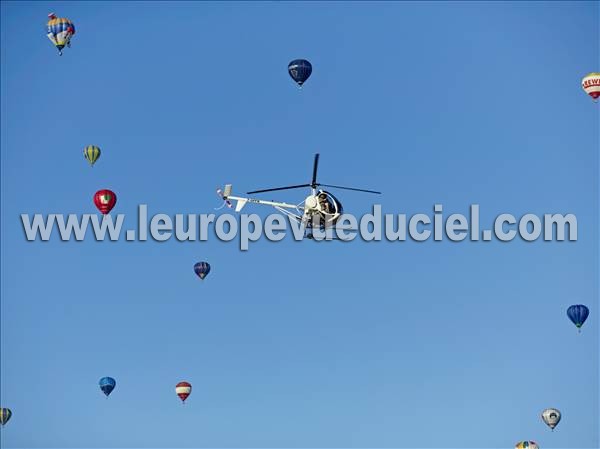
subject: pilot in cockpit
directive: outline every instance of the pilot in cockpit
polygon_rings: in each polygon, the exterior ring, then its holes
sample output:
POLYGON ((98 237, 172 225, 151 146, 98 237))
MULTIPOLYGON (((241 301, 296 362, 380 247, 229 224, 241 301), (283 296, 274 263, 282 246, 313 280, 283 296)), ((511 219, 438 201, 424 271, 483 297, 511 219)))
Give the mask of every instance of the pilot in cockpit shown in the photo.
POLYGON ((328 202, 327 194, 323 193, 318 194, 318 199, 321 211, 326 214, 332 214, 334 211, 331 210, 331 205, 329 201, 328 202))

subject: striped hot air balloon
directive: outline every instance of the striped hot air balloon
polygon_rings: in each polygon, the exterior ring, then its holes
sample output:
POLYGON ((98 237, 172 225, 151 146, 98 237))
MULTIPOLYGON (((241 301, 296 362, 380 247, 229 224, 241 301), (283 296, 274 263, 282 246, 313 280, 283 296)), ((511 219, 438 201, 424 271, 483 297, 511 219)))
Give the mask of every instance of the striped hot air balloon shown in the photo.
POLYGON ((582 87, 584 91, 596 101, 600 95, 600 73, 590 73, 582 79, 582 87))
POLYGON ((6 408, 0 408, 0 425, 4 426, 10 419, 12 415, 12 413, 10 409, 6 408))
POLYGON ((185 401, 191 393, 191 391, 192 387, 190 383, 183 381, 179 382, 176 386, 176 393, 179 397, 184 404, 186 402, 185 401))
POLYGON ((93 166, 100 156, 101 152, 99 147, 94 145, 89 145, 84 148, 84 149, 83 153, 86 160, 88 161, 91 166, 93 166))
POLYGON ((53 12, 47 15, 49 19, 47 23, 47 36, 57 49, 60 55, 62 55, 62 51, 65 46, 70 47, 70 41, 75 32, 75 27, 72 21, 67 18, 59 18, 53 12))

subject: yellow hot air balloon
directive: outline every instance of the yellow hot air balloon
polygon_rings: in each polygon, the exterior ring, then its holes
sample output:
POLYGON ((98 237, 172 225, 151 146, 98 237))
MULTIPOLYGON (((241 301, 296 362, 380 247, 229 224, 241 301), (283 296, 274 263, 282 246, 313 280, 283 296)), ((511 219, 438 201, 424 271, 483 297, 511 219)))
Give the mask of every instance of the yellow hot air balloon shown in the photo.
POLYGON ((89 145, 84 148, 84 156, 91 166, 93 166, 96 161, 97 161, 101 154, 100 148, 97 146, 93 145, 89 145))
POLYGON ((584 91, 596 101, 600 95, 600 73, 591 73, 585 76, 582 80, 582 87, 584 91))

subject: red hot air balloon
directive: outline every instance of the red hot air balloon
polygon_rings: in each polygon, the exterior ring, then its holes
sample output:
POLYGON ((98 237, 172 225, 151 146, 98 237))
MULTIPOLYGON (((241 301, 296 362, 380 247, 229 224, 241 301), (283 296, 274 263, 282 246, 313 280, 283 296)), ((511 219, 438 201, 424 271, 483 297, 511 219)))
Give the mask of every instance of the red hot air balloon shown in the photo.
POLYGON ((192 387, 190 383, 183 381, 184 382, 179 382, 176 386, 176 393, 182 401, 183 403, 191 393, 191 391, 192 387))
POLYGON ((106 189, 103 189, 96 192, 94 196, 94 202, 96 206, 102 214, 106 215, 112 210, 116 203, 117 199, 116 194, 110 190, 106 189))

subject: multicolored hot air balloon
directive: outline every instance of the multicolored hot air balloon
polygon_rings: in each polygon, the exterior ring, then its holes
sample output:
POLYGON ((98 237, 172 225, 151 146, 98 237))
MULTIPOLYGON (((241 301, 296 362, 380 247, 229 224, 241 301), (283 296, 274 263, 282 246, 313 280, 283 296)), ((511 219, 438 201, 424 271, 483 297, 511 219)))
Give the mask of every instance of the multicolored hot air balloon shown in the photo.
POLYGON ((94 202, 96 206, 102 214, 106 215, 112 210, 116 203, 117 199, 116 194, 110 190, 106 189, 103 189, 96 192, 94 196, 94 202))
POLYGON ((515 447, 515 449, 539 449, 539 448, 538 444, 533 441, 522 441, 518 443, 517 443, 515 447))
POLYGON ((70 41, 75 32, 75 27, 72 21, 66 18, 58 18, 54 12, 47 15, 49 19, 47 23, 47 36, 55 46, 58 49, 59 55, 62 55, 62 50, 65 46, 70 47, 70 41))
POLYGON ((310 76, 312 72, 312 66, 310 62, 306 60, 302 59, 292 60, 288 65, 288 72, 292 79, 301 87, 306 81, 310 76))
POLYGON ((543 411, 541 415, 543 421, 547 425, 553 430, 557 426, 561 419, 561 412, 554 408, 548 408, 543 411))
POLYGON ((176 386, 176 393, 179 397, 184 404, 187 398, 191 393, 191 391, 192 387, 190 383, 183 381, 179 382, 176 386))
POLYGON ((100 148, 97 146, 93 145, 89 145, 85 147, 83 152, 85 159, 89 162, 92 167, 99 158, 101 154, 100 148))
POLYGON ((0 408, 0 425, 4 426, 10 419, 12 415, 12 413, 10 409, 6 408, 0 408))
POLYGON ((99 386, 103 393, 108 397, 114 389, 116 385, 116 380, 110 377, 102 377, 99 382, 99 386))
POLYGON ((582 79, 582 87, 584 91, 596 101, 600 95, 600 73, 590 73, 582 79))
POLYGON ((211 268, 209 264, 206 262, 199 262, 194 265, 194 270, 195 272, 202 281, 209 273, 211 268))
POLYGON ((569 318, 577 328, 581 331, 580 329, 588 317, 589 315, 589 309, 584 305, 579 304, 577 305, 571 305, 567 310, 567 314, 569 318))

